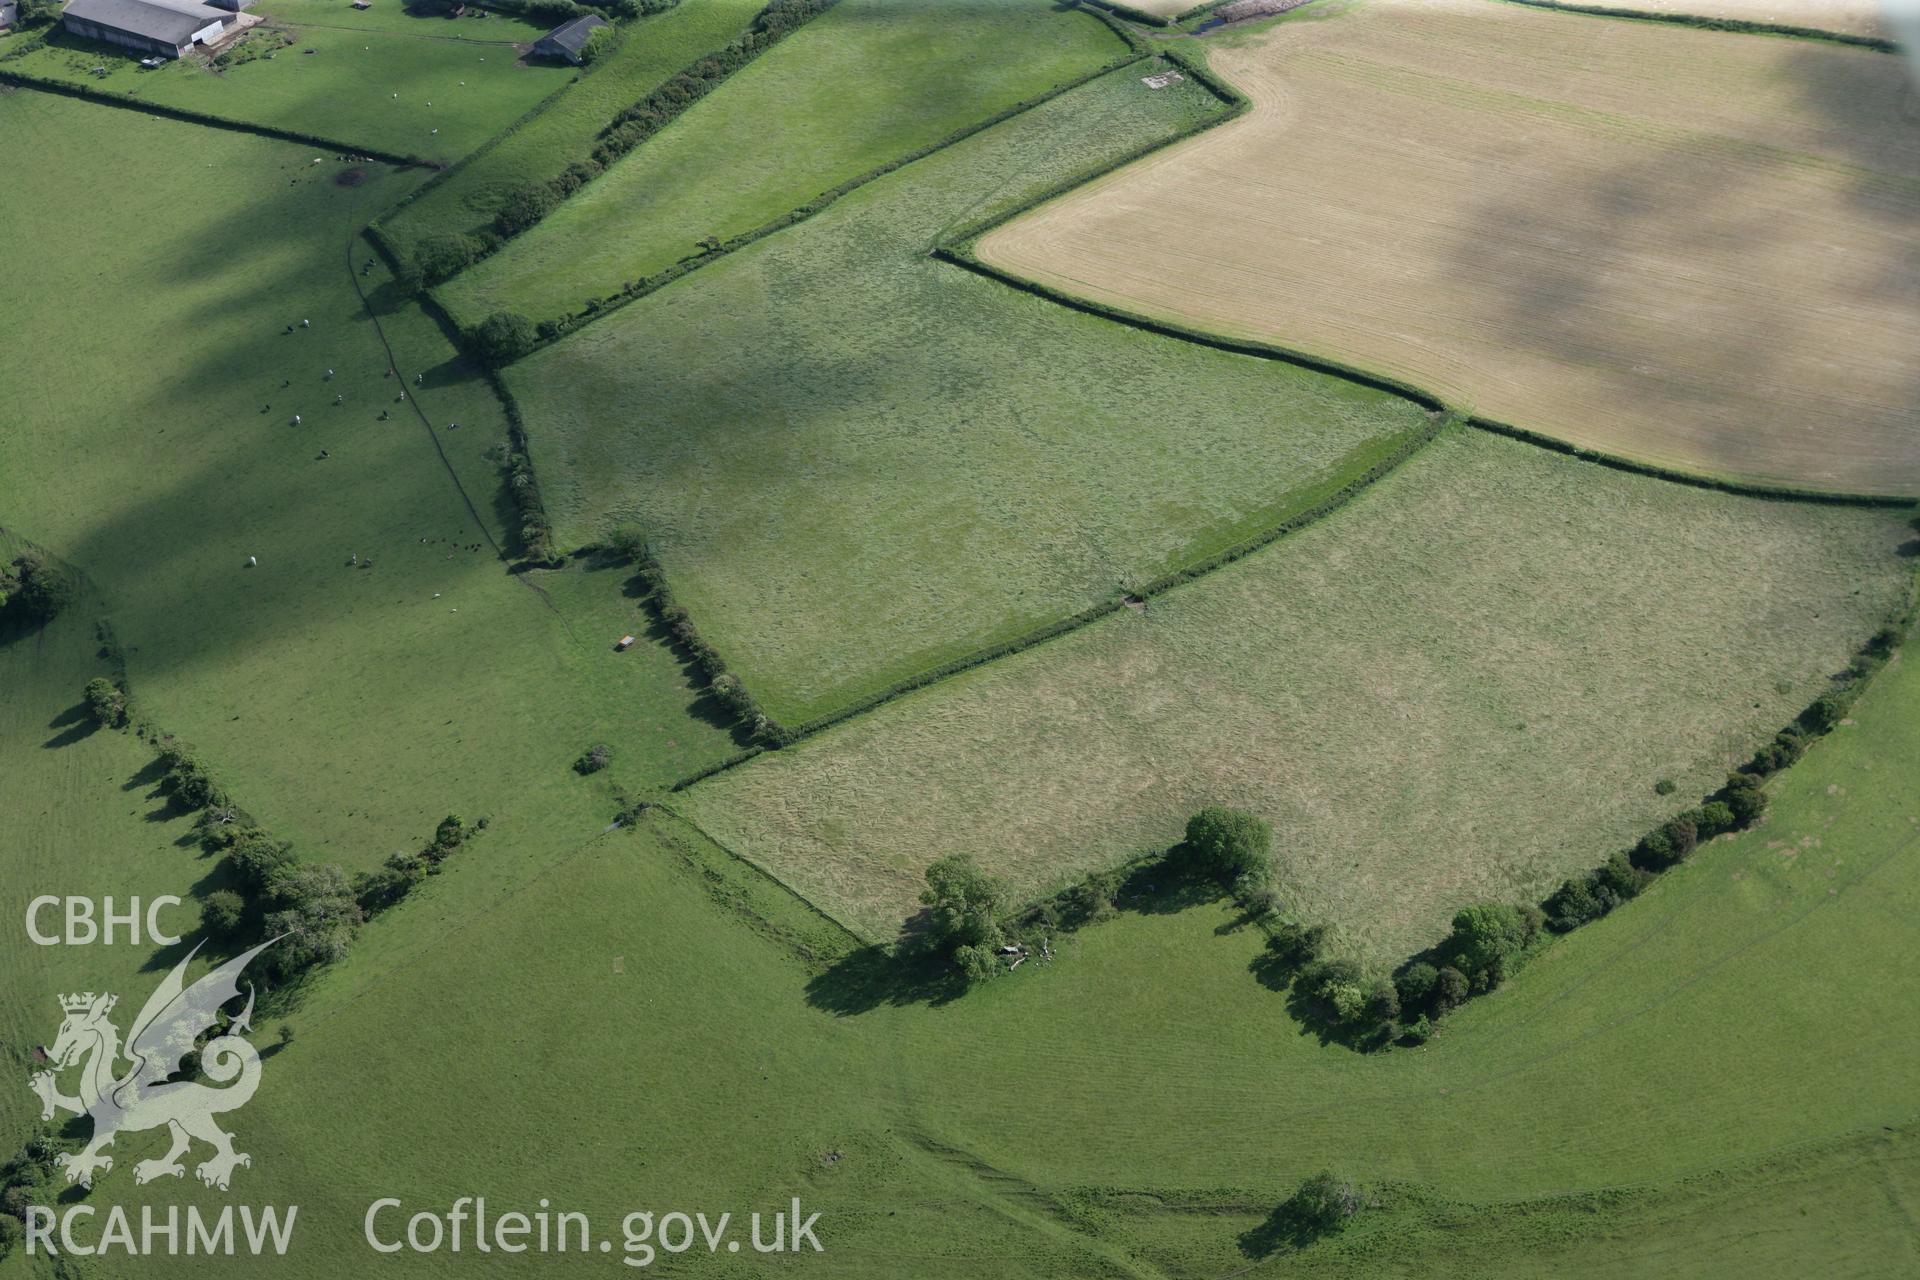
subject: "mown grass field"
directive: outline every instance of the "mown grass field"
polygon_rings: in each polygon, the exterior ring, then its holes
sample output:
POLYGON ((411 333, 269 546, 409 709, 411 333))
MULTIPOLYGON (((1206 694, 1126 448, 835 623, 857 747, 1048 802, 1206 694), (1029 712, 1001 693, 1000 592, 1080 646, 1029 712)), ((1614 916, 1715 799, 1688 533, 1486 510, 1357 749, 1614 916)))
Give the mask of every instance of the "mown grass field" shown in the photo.
POLYGON ((1125 54, 1125 45, 1094 17, 1041 0, 952 0, 935 6, 906 0, 845 0, 734 75, 728 83, 502 251, 437 290, 437 296, 462 323, 476 323, 497 310, 517 311, 538 320, 556 319, 701 252, 695 242, 709 235, 725 240, 768 223, 838 185, 1125 54))
POLYGON ((659 84, 744 31, 762 5, 762 0, 684 0, 669 11, 624 27, 621 42, 530 121, 510 133, 499 136, 449 174, 379 221, 381 228, 404 254, 427 235, 476 232, 487 227, 506 192, 519 185, 549 179, 591 152, 600 130, 621 110, 644 99, 659 84))
POLYGON ((774 717, 797 724, 936 664, 1012 638, 1268 529, 1371 463, 1427 418, 1407 402, 1296 368, 1218 352, 1075 313, 929 258, 928 249, 953 227, 1205 116, 1218 105, 1192 84, 1150 92, 1129 69, 1094 82, 851 194, 817 217, 738 252, 514 365, 505 374, 527 418, 546 502, 563 546, 593 542, 622 519, 645 526, 681 601, 774 717))
MULTIPOLYGON (((1062 940, 1059 956, 954 1002, 931 1005, 833 962, 832 932, 789 898, 668 822, 589 842, 513 894, 482 897, 450 881, 432 925, 403 915, 312 992, 297 1039, 244 1117, 257 1202, 300 1201, 308 1232, 287 1273, 328 1278, 366 1265, 359 1219, 375 1194, 439 1207, 483 1184, 497 1206, 557 1195, 602 1223, 637 1205, 748 1209, 796 1194, 820 1212, 825 1253, 783 1260, 801 1274, 886 1277, 1220 1276, 1262 1260, 1258 1228, 1304 1175, 1328 1166, 1360 1178, 1377 1202, 1342 1237, 1265 1258, 1276 1274, 1706 1275, 1905 1274, 1920 1256, 1906 1204, 1915 1195, 1913 1005, 1899 982, 1861 979, 1898 970, 1920 895, 1909 763, 1920 750, 1920 672, 1903 659, 1888 669, 1845 725, 1778 781, 1766 826, 1707 848, 1629 907, 1554 944, 1495 995, 1468 1004, 1427 1048, 1367 1058, 1300 1034, 1248 967, 1261 943, 1226 904, 1132 912, 1062 940), (582 1113, 582 1097, 620 1101, 582 1113)), ((507 1274, 604 1273, 605 1257, 574 1254, 497 1267, 507 1274)), ((152 1263, 156 1274, 242 1274, 243 1261, 180 1258, 152 1263)), ((409 1258, 408 1274, 464 1274, 473 1255, 409 1258)), ((714 1274, 756 1274, 724 1256, 714 1274)), ((116 1186, 123 1204, 154 1194, 116 1186)))
POLYGON ((1910 125, 1910 89, 1902 60, 1867 50, 1546 12, 1514 5, 1418 5, 1379 0, 1316 21, 1317 13, 1201 42, 1215 67, 1255 100, 1250 116, 1082 189, 983 239, 986 260, 1082 296, 1306 349, 1405 378, 1473 411, 1600 450, 1716 475, 1835 490, 1920 493, 1920 419, 1911 351, 1920 345, 1920 280, 1907 247, 1920 211, 1920 143, 1910 125))
POLYGON ((1062 638, 897 700, 820 736, 699 784, 685 796, 686 811, 712 835, 870 938, 886 938, 914 910, 926 863, 965 850, 1030 894, 1176 841, 1189 813, 1209 803, 1251 809, 1275 827, 1280 892, 1290 914, 1335 928, 1345 949, 1374 962, 1395 961, 1439 938, 1456 909, 1481 899, 1530 902, 1708 791, 1808 703, 1902 599, 1912 572, 1898 512, 1774 503, 1676 486, 1479 432, 1450 432, 1340 512, 1212 575, 1062 638), (1655 793, 1663 777, 1678 785, 1673 799, 1655 793))
POLYGON ((726 733, 698 715, 702 697, 670 653, 650 644, 616 655, 612 643, 642 621, 617 570, 510 575, 487 539, 501 539, 502 478, 485 456, 507 432, 500 404, 416 307, 396 302, 363 243, 348 244, 369 209, 399 197, 419 176, 371 169, 360 187, 336 186, 337 162, 313 169, 306 149, 22 91, 0 99, 11 216, 46 208, 93 210, 70 229, 67 253, 19 255, 7 269, 19 303, 0 317, 0 376, 17 430, 0 434, 0 512, 92 576, 124 646, 135 693, 156 722, 196 744, 242 803, 307 856, 362 868, 421 842, 449 810, 476 818, 521 797, 592 790, 610 815, 609 785, 656 786, 733 749, 726 733), (615 747, 614 768, 588 783, 567 766, 597 740, 615 747), (396 378, 352 281, 372 292, 401 367, 396 378), (397 398, 403 385, 431 417, 432 433, 397 398))
MULTIPOLYGON (((8 71, 75 84, 109 95, 327 138, 339 143, 446 164, 468 153, 569 81, 574 68, 520 62, 521 54, 546 29, 501 14, 478 20, 409 17, 394 3, 359 12, 335 0, 275 0, 257 11, 266 20, 244 39, 270 41, 275 27, 293 38, 293 44, 221 71, 199 54, 151 71, 138 66, 138 55, 56 31, 46 47, 6 63, 8 71)), ((144 127, 136 115, 118 121, 130 132, 144 127)))

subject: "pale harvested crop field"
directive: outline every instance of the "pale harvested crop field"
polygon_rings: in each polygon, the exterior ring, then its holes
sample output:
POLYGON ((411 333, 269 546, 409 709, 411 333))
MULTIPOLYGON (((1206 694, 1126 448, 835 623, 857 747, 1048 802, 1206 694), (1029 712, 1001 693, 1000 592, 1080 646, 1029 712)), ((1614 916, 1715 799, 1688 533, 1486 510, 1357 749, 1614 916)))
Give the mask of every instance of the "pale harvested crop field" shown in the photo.
POLYGON ((913 910, 923 868, 935 857, 966 850, 1029 893, 1172 842, 1194 808, 1220 802, 1260 812, 1275 825, 1285 906, 1305 920, 1334 924, 1351 953, 1379 961, 1402 956, 1435 939, 1456 907, 1483 898, 1528 902, 1713 788, 1729 768, 1809 702, 1897 601, 1913 562, 1895 553, 1906 533, 1899 513, 1746 499, 1629 474, 1477 431, 1455 430, 1324 522, 1148 604, 894 701, 867 715, 699 784, 677 800, 711 834, 869 937, 887 937, 913 910), (1654 792, 1661 777, 1679 785, 1669 798, 1654 792))
POLYGON ((1724 18, 1885 38, 1889 35, 1880 4, 1873 0, 1577 0, 1589 6, 1670 14, 1724 18))
POLYGON ((1311 350, 1411 380, 1479 413, 1610 452, 1718 475, 1840 490, 1920 493, 1920 102, 1895 56, 1807 40, 1727 34, 1489 4, 1368 3, 1317 18, 1314 11, 1228 43, 1192 42, 1257 103, 1250 115, 1088 186, 985 237, 980 255, 998 266, 1098 300, 1311 350))

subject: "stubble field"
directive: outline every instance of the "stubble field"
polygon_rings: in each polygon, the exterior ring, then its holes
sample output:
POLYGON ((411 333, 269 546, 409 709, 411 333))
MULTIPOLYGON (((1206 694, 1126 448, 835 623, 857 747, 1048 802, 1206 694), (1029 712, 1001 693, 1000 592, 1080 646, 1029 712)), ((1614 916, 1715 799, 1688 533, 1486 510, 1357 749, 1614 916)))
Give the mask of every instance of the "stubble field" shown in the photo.
POLYGON ((985 237, 978 252, 997 266, 1100 301, 1295 346, 1405 378, 1478 413, 1608 452, 1727 477, 1837 490, 1920 492, 1920 422, 1911 352, 1920 346, 1920 270, 1908 248, 1920 220, 1920 144, 1902 60, 1869 50, 1559 14, 1508 5, 1432 5, 1379 2, 1324 15, 1312 7, 1275 26, 1207 41, 1213 66, 1254 99, 1251 115, 1078 191, 985 237))

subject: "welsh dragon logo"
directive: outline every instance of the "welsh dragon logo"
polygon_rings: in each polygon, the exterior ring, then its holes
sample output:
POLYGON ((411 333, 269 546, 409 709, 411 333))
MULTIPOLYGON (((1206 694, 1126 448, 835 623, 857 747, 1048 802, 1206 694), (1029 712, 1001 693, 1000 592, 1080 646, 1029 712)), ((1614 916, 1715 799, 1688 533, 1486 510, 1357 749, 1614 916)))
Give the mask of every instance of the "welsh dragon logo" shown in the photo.
POLYGON ((201 1072, 221 1089, 190 1081, 169 1081, 200 1036, 216 1024, 219 1008, 240 995, 236 980, 248 963, 277 938, 223 963, 188 987, 183 978, 198 946, 159 985, 132 1024, 123 1053, 119 1030, 108 1018, 118 996, 88 992, 59 997, 65 1016, 49 1056, 54 1068, 32 1076, 31 1088, 42 1099, 42 1120, 51 1120, 60 1110, 93 1118, 93 1138, 80 1153, 59 1155, 67 1182, 90 1188, 95 1175, 112 1170, 113 1158, 102 1153, 121 1132, 168 1127, 172 1145, 163 1157, 139 1161, 134 1167, 135 1183, 185 1175, 180 1159, 197 1139, 213 1147, 213 1156, 196 1167, 197 1177, 208 1186, 227 1190, 235 1167, 252 1165, 250 1155, 237 1151, 216 1117, 244 1106, 256 1090, 261 1072, 261 1057, 239 1033, 249 1030, 254 1000, 250 989, 245 1009, 225 1030, 200 1048, 201 1072), (57 1074, 78 1064, 81 1072, 77 1097, 59 1093, 57 1074), (123 1055, 133 1065, 122 1074, 117 1067, 123 1055))

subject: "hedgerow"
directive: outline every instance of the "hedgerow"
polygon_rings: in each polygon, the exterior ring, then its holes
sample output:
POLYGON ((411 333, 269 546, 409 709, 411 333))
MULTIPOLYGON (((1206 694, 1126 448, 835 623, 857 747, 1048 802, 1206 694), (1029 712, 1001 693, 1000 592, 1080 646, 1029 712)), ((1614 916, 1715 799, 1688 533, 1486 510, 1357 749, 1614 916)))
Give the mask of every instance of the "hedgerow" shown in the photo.
POLYGON ((1750 827, 1766 814, 1765 779, 1796 762, 1811 741, 1840 725, 1862 689, 1887 662, 1915 622, 1916 604, 1911 583, 1907 601, 1864 645, 1837 682, 1697 806, 1674 815, 1643 836, 1631 849, 1617 851, 1598 867, 1565 881, 1537 906, 1491 903, 1471 905, 1455 917, 1452 933, 1438 945, 1398 966, 1392 975, 1393 1001, 1352 963, 1325 958, 1326 932, 1289 923, 1269 928, 1267 967, 1291 975, 1295 1013, 1362 1048, 1425 1041, 1448 1013, 1471 996, 1496 989, 1546 939, 1602 917, 1637 896, 1663 872, 1689 859, 1700 845, 1720 835, 1750 827))
POLYGON ((1529 7, 1602 17, 1655 22, 1717 31, 1810 39, 1867 48, 1885 52, 1897 52, 1899 47, 1895 40, 1794 25, 1742 19, 1567 3, 1563 0, 1509 0, 1509 2, 1529 7))
POLYGON ((424 879, 440 872, 443 863, 477 832, 485 829, 487 823, 484 818, 470 827, 455 815, 448 815, 437 827, 434 837, 417 853, 397 853, 389 857, 379 870, 358 874, 351 883, 355 898, 364 916, 369 917, 398 903, 424 879))
MULTIPOLYGON (((365 917, 338 865, 304 862, 287 841, 276 839, 235 803, 189 743, 144 721, 133 721, 123 675, 115 680, 100 678, 90 681, 83 694, 95 718, 105 727, 127 727, 155 749, 161 773, 157 788, 176 813, 198 813, 194 836, 207 854, 221 857, 221 888, 198 887, 205 931, 236 950, 274 937, 282 940, 262 961, 262 970, 285 983, 314 967, 344 959, 365 917)), ((117 660, 117 649, 103 623, 103 653, 117 660)))
POLYGON ((493 391, 503 407, 508 424, 509 439, 497 456, 502 467, 507 490, 522 520, 519 531, 520 549, 526 557, 537 562, 549 562, 553 559, 552 532, 528 451, 528 438, 518 404, 505 384, 489 365, 488 375, 493 391))
MULTIPOLYGON (((846 180, 768 222, 724 240, 714 237, 701 242, 702 254, 674 264, 651 275, 627 282, 611 295, 586 299, 579 311, 537 323, 538 345, 546 345, 655 291, 712 262, 819 214, 848 193, 1120 68, 1142 60, 1152 52, 1138 35, 1100 9, 1090 8, 1085 11, 1102 21, 1126 46, 1126 52, 1102 66, 970 124, 950 134, 846 180)), ((513 192, 482 239, 487 243, 479 257, 495 251, 509 238, 533 225, 566 198, 609 167, 590 156, 547 182, 530 184, 513 192)))
MULTIPOLYGON (((314 134, 228 118, 177 107, 130 99, 124 95, 108 93, 85 86, 8 70, 0 70, 0 84, 30 88, 189 123, 313 146, 337 153, 390 164, 400 167, 439 168, 435 164, 417 155, 404 155, 348 143, 314 134)), ((27 52, 22 47, 9 53, 27 52)))
MULTIPOLYGON (((620 111, 600 131, 593 151, 550 180, 523 184, 511 191, 484 236, 464 236, 471 253, 454 271, 436 275, 416 260, 419 250, 406 254, 377 223, 368 233, 393 263, 397 275, 412 289, 436 282, 497 251, 509 239, 529 229, 606 168, 659 131, 753 59, 832 6, 837 0, 769 0, 743 33, 721 49, 708 54, 651 91, 646 98, 620 111)), ((538 114, 545 102, 488 143, 489 149, 538 114)), ((408 199, 417 199, 438 182, 430 181, 408 199)), ((640 0, 636 13, 658 11, 640 0)))
POLYGON ((724 660, 699 632, 686 609, 676 601, 662 569, 643 539, 636 546, 629 540, 618 554, 632 563, 645 593, 644 604, 681 650, 701 671, 713 696, 729 711, 746 735, 759 744, 776 745, 792 740, 790 734, 766 715, 742 681, 728 670, 724 660))

